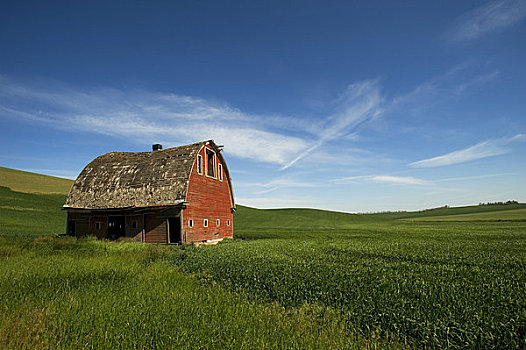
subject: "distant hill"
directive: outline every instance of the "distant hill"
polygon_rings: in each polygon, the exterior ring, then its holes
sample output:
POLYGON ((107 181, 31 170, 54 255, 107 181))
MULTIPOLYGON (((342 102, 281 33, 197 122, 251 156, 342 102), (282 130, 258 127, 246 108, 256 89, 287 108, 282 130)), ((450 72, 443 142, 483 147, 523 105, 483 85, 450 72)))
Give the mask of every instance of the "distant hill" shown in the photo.
POLYGON ((480 214, 493 212, 500 211, 504 211, 520 209, 526 209, 526 203, 513 203, 511 204, 502 204, 480 205, 471 206, 455 207, 444 207, 433 209, 429 209, 416 212, 410 212, 400 213, 400 218, 415 218, 428 217, 441 216, 460 215, 473 214, 480 213, 480 214))
POLYGON ((56 177, 39 174, 18 170, 2 167, 0 167, 0 186, 7 187, 14 191, 30 193, 63 194, 68 194, 71 187, 74 181, 72 180, 56 177))
POLYGON ((241 205, 237 205, 237 209, 234 217, 235 229, 249 230, 252 229, 304 229, 327 228, 337 229, 338 228, 347 228, 359 223, 391 220, 390 216, 384 215, 354 214, 314 209, 291 208, 289 209, 259 209, 248 207, 241 205))
POLYGON ((395 220, 416 221, 526 221, 526 203, 521 203, 512 204, 454 207, 440 208, 411 212, 406 211, 368 214, 355 214, 314 209, 302 209, 298 208, 282 209, 259 209, 238 205, 235 217, 235 229, 247 230, 268 229, 314 229, 318 228, 339 229, 350 228, 357 224, 386 222, 395 220))
MULTIPOLYGON (((356 228, 361 224, 375 224, 399 221, 411 222, 428 221, 526 221, 526 203, 492 205, 439 208, 414 212, 396 212, 369 214, 354 214, 314 209, 291 208, 287 209, 259 209, 238 205, 234 220, 234 229, 237 233, 267 230, 275 231, 280 230, 289 231, 293 230, 340 229, 356 228)), ((64 233, 66 217, 65 212, 61 210, 73 181, 66 179, 0 167, 0 236, 10 236, 23 237, 56 233, 64 233)))
POLYGON ((451 222, 458 221, 456 222, 477 221, 481 222, 488 221, 526 221, 526 204, 518 204, 514 205, 509 205, 509 209, 504 206, 494 205, 489 206, 488 210, 480 211, 472 211, 466 210, 467 208, 472 209, 471 207, 452 208, 455 209, 459 209, 458 212, 454 212, 448 215, 440 215, 416 216, 409 218, 401 219, 407 221, 429 221, 427 222, 436 221, 447 221, 451 222))

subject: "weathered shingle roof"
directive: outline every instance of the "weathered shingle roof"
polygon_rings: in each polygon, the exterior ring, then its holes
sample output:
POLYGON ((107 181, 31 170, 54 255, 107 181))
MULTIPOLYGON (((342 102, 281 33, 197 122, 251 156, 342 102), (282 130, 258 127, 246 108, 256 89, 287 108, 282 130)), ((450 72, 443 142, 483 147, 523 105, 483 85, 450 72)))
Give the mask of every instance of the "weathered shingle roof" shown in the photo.
POLYGON ((129 153, 125 152, 111 152, 98 157, 86 166, 79 175, 72 187, 64 207, 69 208, 98 209, 141 207, 176 204, 183 202, 185 198, 192 167, 198 151, 208 142, 214 141, 206 141, 189 145, 150 152, 129 153))

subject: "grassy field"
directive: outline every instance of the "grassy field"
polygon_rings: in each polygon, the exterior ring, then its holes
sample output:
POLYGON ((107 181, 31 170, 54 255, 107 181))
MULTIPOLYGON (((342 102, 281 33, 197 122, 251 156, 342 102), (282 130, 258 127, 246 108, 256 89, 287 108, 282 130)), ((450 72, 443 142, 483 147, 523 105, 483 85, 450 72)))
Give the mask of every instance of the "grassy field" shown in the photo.
POLYGON ((0 237, 11 237, 26 238, 65 232, 66 213, 61 210, 73 181, 65 179, 0 167, 0 237))
POLYGON ((55 233, 64 233, 65 229, 66 213, 60 209, 65 202, 66 196, 62 194, 42 194, 15 192, 6 187, 0 186, 0 237, 9 237, 28 238, 55 233))
POLYGON ((358 224, 353 229, 321 230, 281 232, 271 231, 266 233, 246 231, 240 234, 244 241, 184 252, 178 265, 182 265, 186 271, 206 273, 214 280, 238 292, 260 301, 277 301, 282 305, 292 308, 308 303, 316 303, 341 311, 350 322, 347 326, 349 332, 366 335, 375 334, 385 337, 392 336, 403 341, 414 341, 420 346, 436 348, 474 347, 483 348, 521 348, 525 347, 526 304, 526 223, 396 223, 358 224))
POLYGON ((169 258, 174 253, 174 249, 128 243, 107 243, 90 240, 79 242, 72 238, 67 238, 27 241, 0 239, 0 301, 0 349, 40 348, 59 349, 86 348, 124 349, 301 349, 338 349, 368 347, 368 341, 348 335, 340 314, 311 305, 286 310, 277 303, 266 304, 253 302, 241 294, 233 293, 219 285, 182 272, 169 258))
POLYGON ((304 209, 262 210, 240 206, 235 217, 235 240, 208 247, 180 246, 156 246, 122 242, 77 241, 71 238, 34 238, 64 231, 65 217, 61 209, 66 195, 15 192, 5 187, 0 191, 0 348, 83 348, 87 347, 182 348, 335 348, 453 348, 524 349, 526 345, 526 227, 524 204, 494 205, 379 214, 350 214, 304 209))

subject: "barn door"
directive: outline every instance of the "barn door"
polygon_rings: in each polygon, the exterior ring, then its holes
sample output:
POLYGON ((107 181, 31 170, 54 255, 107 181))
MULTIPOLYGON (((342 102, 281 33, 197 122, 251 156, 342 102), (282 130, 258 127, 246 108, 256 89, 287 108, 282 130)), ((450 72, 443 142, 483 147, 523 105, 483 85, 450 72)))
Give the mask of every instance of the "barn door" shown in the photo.
POLYGON ((68 220, 67 223, 67 234, 71 236, 75 236, 76 234, 76 229, 75 224, 77 223, 73 220, 68 220))
POLYGON ((181 224, 181 222, 180 217, 170 217, 169 219, 168 217, 169 238, 169 242, 173 244, 178 243, 182 243, 181 224))
POLYGON ((108 222, 108 237, 109 239, 114 240, 120 237, 125 236, 125 217, 123 216, 110 216, 108 222))

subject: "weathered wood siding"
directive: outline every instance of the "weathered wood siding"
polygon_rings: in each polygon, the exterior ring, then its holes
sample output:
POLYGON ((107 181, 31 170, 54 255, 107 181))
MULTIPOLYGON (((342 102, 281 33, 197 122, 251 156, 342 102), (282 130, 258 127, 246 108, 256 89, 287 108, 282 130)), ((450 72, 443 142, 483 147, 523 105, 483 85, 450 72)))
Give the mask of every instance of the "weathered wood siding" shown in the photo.
POLYGON ((143 217, 143 215, 128 215, 125 219, 125 223, 126 237, 130 237, 131 238, 135 241, 141 242, 142 240, 142 234, 144 226, 143 217), (134 221, 136 225, 136 227, 133 227, 134 221))
POLYGON ((90 217, 90 222, 89 235, 94 236, 95 236, 99 239, 103 239, 107 237, 108 229, 108 217, 106 216, 95 215, 90 217), (100 223, 100 228, 97 228, 97 223, 100 223))
POLYGON ((166 217, 162 216, 158 214, 145 214, 145 234, 144 241, 147 243, 157 243, 168 244, 168 239, 167 222, 166 217))
MULTIPOLYGON (((221 162, 220 158, 216 156, 216 178, 207 176, 205 147, 198 152, 203 158, 203 173, 199 174, 197 168, 197 156, 194 163, 190 177, 186 199, 187 205, 183 212, 183 238, 186 242, 206 240, 233 236, 233 216, 231 212, 233 205, 231 198, 229 184, 223 167, 222 181, 219 180, 218 171, 221 162), (208 227, 204 227, 204 219, 208 219, 208 227), (193 227, 189 227, 189 220, 193 220, 193 227), (221 220, 218 227, 216 223, 217 219, 221 220), (226 225, 228 221, 231 225, 226 225)), ((208 144, 206 148, 213 150, 208 144)))
POLYGON ((74 221, 75 223, 75 235, 78 237, 83 237, 89 234, 89 220, 90 218, 88 214, 82 213, 68 213, 68 221, 74 221))

